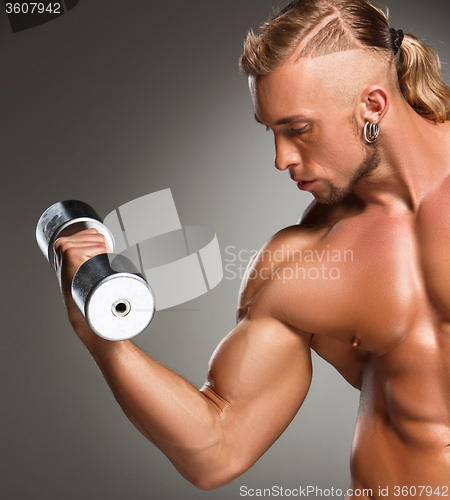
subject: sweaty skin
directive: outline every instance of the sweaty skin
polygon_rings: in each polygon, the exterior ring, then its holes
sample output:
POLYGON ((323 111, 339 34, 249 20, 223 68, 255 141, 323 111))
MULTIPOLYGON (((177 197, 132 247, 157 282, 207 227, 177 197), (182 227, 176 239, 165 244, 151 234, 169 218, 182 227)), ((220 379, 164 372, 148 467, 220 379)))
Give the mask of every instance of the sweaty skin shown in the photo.
POLYGON ((241 288, 236 328, 222 341, 212 356, 206 384, 199 390, 142 352, 130 342, 107 342, 91 332, 70 297, 69 286, 74 272, 88 257, 108 251, 103 237, 91 229, 55 243, 61 257, 61 286, 72 325, 97 362, 123 410, 140 431, 169 457, 182 475, 204 490, 225 484, 244 472, 275 442, 300 408, 311 383, 311 348, 333 365, 350 384, 362 391, 352 450, 348 498, 384 498, 378 490, 389 488, 389 498, 395 497, 395 487, 428 487, 421 496, 430 491, 450 494, 450 291, 448 250, 450 246, 450 127, 448 123, 436 124, 420 117, 407 105, 395 85, 389 64, 378 59, 379 72, 361 70, 356 77, 350 68, 373 68, 372 52, 360 50, 286 63, 272 74, 249 81, 257 119, 275 134, 276 168, 286 170, 302 190, 312 191, 315 200, 297 225, 285 229, 273 236, 250 263, 241 288), (365 120, 379 122, 381 133, 375 144, 370 146, 361 139, 365 120), (336 87, 324 76, 339 72, 336 87), (352 495, 355 489, 366 490, 365 495, 352 495))

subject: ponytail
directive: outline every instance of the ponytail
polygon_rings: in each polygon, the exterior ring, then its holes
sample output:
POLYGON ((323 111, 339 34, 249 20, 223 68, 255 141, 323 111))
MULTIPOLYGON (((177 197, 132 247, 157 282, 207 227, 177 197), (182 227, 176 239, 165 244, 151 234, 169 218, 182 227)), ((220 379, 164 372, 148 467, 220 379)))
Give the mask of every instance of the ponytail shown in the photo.
POLYGON ((410 34, 405 34, 402 44, 396 59, 396 65, 400 88, 405 99, 416 112, 425 118, 438 122, 450 119, 450 88, 442 79, 440 59, 434 48, 421 42, 418 38, 410 34))

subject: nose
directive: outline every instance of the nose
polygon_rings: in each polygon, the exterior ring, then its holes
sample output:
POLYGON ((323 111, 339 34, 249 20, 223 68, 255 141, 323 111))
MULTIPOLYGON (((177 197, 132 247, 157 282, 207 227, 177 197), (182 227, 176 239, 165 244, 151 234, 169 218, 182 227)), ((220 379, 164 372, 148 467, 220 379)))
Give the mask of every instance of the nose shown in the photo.
POLYGON ((299 152, 295 145, 287 138, 283 137, 275 137, 275 166, 278 170, 283 171, 288 169, 288 168, 297 166, 301 161, 301 157, 299 152))

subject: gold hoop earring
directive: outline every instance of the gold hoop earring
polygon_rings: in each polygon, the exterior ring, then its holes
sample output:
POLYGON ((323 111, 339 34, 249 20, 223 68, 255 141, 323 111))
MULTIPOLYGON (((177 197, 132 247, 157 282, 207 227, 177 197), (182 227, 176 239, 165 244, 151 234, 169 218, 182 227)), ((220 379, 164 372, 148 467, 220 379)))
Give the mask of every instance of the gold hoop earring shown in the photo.
POLYGON ((378 138, 379 134, 379 124, 374 122, 369 122, 368 120, 365 124, 364 129, 364 137, 367 143, 371 144, 372 143, 378 138))

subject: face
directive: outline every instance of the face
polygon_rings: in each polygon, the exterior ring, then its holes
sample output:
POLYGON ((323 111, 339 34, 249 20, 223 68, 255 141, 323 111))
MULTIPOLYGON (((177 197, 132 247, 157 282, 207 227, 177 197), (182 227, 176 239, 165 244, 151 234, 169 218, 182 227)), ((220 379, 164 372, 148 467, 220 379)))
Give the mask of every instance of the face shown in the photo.
POLYGON ((270 75, 249 79, 256 119, 274 133, 276 154, 275 165, 278 170, 288 170, 292 179, 298 184, 299 189, 311 192, 319 203, 335 203, 346 197, 357 183, 375 169, 379 163, 379 155, 375 144, 369 145, 362 139, 362 126, 357 119, 358 106, 351 79, 347 82, 341 78, 343 71, 338 59, 346 56, 339 53, 315 59, 303 59, 298 62, 288 62, 270 75))

